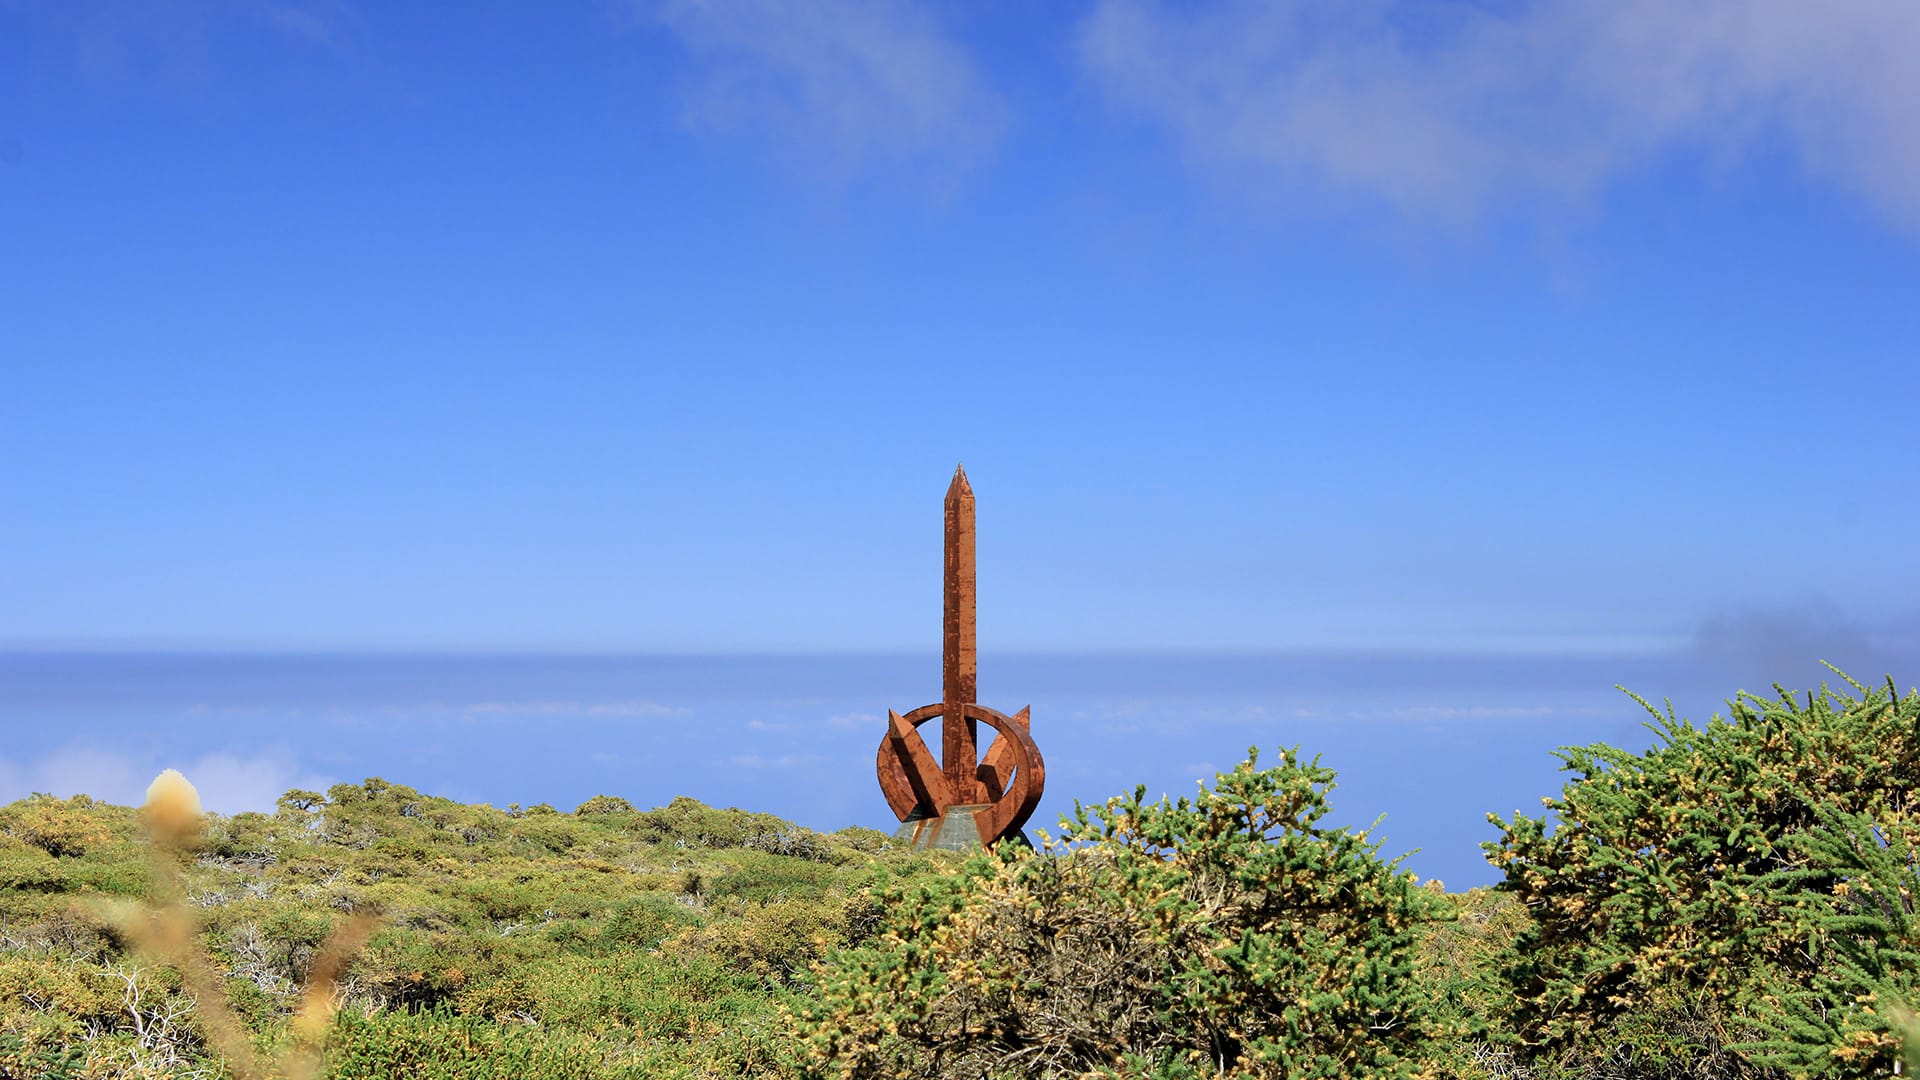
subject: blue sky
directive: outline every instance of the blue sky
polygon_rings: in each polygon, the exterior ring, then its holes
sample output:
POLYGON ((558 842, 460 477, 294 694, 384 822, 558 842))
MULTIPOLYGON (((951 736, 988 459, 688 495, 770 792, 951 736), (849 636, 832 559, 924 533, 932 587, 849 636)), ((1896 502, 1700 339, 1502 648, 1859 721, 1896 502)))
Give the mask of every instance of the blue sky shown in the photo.
POLYGON ((1920 301, 1920 8, 1897 2, 1661 2, 916 4, 903 2, 374 5, 331 2, 76 5, 0 0, 0 641, 10 651, 790 653, 937 655, 939 497, 960 460, 979 494, 983 699, 996 702, 992 653, 1345 653, 1684 658, 1811 683, 1819 657, 1896 665, 1920 642, 1912 424, 1920 301))

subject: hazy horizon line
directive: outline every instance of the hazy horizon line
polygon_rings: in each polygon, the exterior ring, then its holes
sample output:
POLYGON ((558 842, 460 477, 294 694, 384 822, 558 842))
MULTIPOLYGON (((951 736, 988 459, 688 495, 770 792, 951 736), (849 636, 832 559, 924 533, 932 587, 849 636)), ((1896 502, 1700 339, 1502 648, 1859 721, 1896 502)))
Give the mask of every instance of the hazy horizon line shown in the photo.
MULTIPOLYGON (((752 647, 693 647, 494 644, 452 645, 306 645, 200 642, 28 640, 0 640, 0 654, 54 656, 197 656, 287 658, 465 657, 686 658, 915 658, 939 655, 938 646, 752 647)), ((1350 641, 1261 645, 1045 645, 980 646, 982 653, 1028 657, 1132 657, 1389 656, 1519 658, 1641 658, 1685 656, 1697 648, 1696 639, 1689 635, 1576 637, 1567 635, 1541 635, 1538 640, 1508 636, 1474 638, 1450 643, 1394 641, 1371 643, 1350 641)))

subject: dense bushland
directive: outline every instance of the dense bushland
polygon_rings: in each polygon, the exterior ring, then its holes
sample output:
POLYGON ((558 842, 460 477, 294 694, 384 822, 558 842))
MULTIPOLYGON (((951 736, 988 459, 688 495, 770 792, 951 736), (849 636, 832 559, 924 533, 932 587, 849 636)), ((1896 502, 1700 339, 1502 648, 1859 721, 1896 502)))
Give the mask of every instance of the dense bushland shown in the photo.
MULTIPOLYGON (((877 923, 870 887, 883 872, 895 880, 941 871, 942 864, 887 849, 884 835, 857 828, 822 836, 765 814, 712 808, 684 798, 649 812, 600 796, 572 812, 462 805, 373 778, 363 784, 288 793, 276 813, 210 817, 186 853, 183 903, 197 922, 197 945, 217 972, 236 1013, 264 1048, 286 1043, 301 991, 324 941, 354 913, 375 913, 378 927, 340 975, 343 1015, 327 1045, 335 1076, 784 1076, 791 1057, 781 1001, 804 983, 826 949, 856 943, 877 923)), ((0 808, 0 1076, 181 1076, 212 1061, 201 1016, 175 968, 140 953, 108 902, 148 897, 155 879, 137 811, 89 800, 34 797, 0 808)))
POLYGON ((1043 849, 966 857, 904 853, 871 829, 819 834, 769 816, 678 799, 651 811, 603 794, 574 809, 466 806, 377 779, 285 795, 275 813, 199 818, 169 841, 150 811, 38 795, 0 808, 0 1078, 301 1076, 300 1062, 334 1077, 1273 1077, 1856 1077, 1920 1067, 1920 923, 1913 902, 1920 885, 1920 696, 1891 687, 1736 700, 1702 727, 1654 712, 1655 745, 1641 754, 1602 745, 1561 750, 1569 779, 1542 816, 1499 820, 1488 853, 1505 882, 1458 895, 1420 884, 1360 831, 1326 825, 1333 771, 1288 750, 1267 766, 1255 755, 1188 799, 1148 803, 1140 790, 1079 811, 1043 849))

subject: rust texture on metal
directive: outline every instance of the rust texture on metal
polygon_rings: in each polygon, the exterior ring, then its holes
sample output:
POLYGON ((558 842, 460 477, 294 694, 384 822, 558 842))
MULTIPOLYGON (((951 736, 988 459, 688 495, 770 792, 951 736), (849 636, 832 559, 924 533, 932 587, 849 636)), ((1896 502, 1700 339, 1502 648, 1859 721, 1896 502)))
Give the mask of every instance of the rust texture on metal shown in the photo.
MULTIPOLYGON (((944 515, 945 531, 943 589, 943 700, 949 707, 977 702, 975 530, 975 500, 962 466, 957 468, 945 498, 944 515)), ((950 790, 957 804, 975 804, 983 801, 983 790, 976 779, 978 723, 949 711, 943 726, 942 762, 950 790)))
POLYGON ((943 594, 943 700, 902 714, 889 710, 889 727, 878 749, 877 770, 882 793, 917 845, 933 841, 949 847, 956 841, 939 827, 952 812, 956 824, 970 820, 981 844, 990 848, 1000 840, 1018 834, 1040 801, 1046 768, 1030 732, 1030 709, 1009 716, 977 703, 977 678, 974 496, 963 468, 958 468, 946 494, 943 594), (920 725, 937 718, 942 724, 941 756, 937 762, 918 731, 920 725), (985 724, 995 735, 984 756, 979 753, 979 729, 985 724))

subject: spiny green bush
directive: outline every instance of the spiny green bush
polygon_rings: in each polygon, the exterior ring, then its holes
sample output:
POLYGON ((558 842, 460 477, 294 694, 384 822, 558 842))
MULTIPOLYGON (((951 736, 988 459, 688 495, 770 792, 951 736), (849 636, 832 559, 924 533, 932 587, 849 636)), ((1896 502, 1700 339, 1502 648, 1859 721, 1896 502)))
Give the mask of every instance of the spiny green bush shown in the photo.
POLYGON ((1920 1068, 1920 1033, 1911 1004, 1920 1000, 1920 922, 1915 906, 1920 887, 1920 829, 1912 819, 1893 827, 1864 815, 1821 806, 1816 826, 1789 839, 1791 850, 1805 859, 1798 867, 1773 874, 1761 883, 1794 907, 1795 925, 1807 929, 1806 950, 1814 971, 1803 982, 1775 976, 1765 980, 1757 1009, 1770 1035, 1744 1048, 1753 1058, 1800 1075, 1857 1075, 1882 1071, 1896 1057, 1909 1067, 1920 1068))
POLYGON ((19 1030, 0 1031, 0 1077, 17 1077, 35 1080, 80 1080, 86 1065, 87 1052, 75 1037, 78 1033, 75 1028, 28 1022, 19 1030))
POLYGON ((1888 1071, 1895 1051, 1887 1014, 1872 1009, 1882 990, 1898 990, 1875 973, 1904 952, 1912 927, 1883 906, 1879 928, 1868 930, 1858 903, 1830 903, 1849 883, 1895 872, 1887 837, 1910 845, 1920 824, 1920 696, 1852 685, 1858 697, 1823 689, 1801 701, 1783 690, 1773 700, 1742 694, 1702 729, 1652 709, 1657 745, 1638 755, 1605 745, 1562 749, 1560 756, 1573 776, 1542 817, 1492 818, 1502 836, 1487 846, 1490 860, 1505 871, 1503 887, 1534 915, 1503 964, 1513 1003, 1503 1019, 1532 1059, 1558 1068, 1610 1058, 1665 1058, 1667 1075, 1716 1059, 1717 1076, 1770 1076, 1783 1069, 1863 1076, 1888 1071), (1879 870, 1864 869, 1867 832, 1878 837, 1879 870), (1821 1024, 1804 1023, 1810 1009, 1825 1014, 1821 1024), (1787 1013, 1801 1021, 1778 1029, 1787 1013))
POLYGON ((1142 790, 1075 813, 1058 843, 1037 854, 1006 845, 997 859, 977 858, 959 873, 888 892, 892 919, 870 945, 836 953, 819 975, 819 997, 802 1004, 798 1018, 817 1070, 843 1078, 1137 1077, 1385 1077, 1418 1075, 1440 1027, 1414 972, 1418 927, 1451 911, 1379 852, 1365 833, 1324 825, 1333 771, 1285 750, 1277 766, 1260 769, 1255 755, 1191 799, 1147 803, 1142 790))

